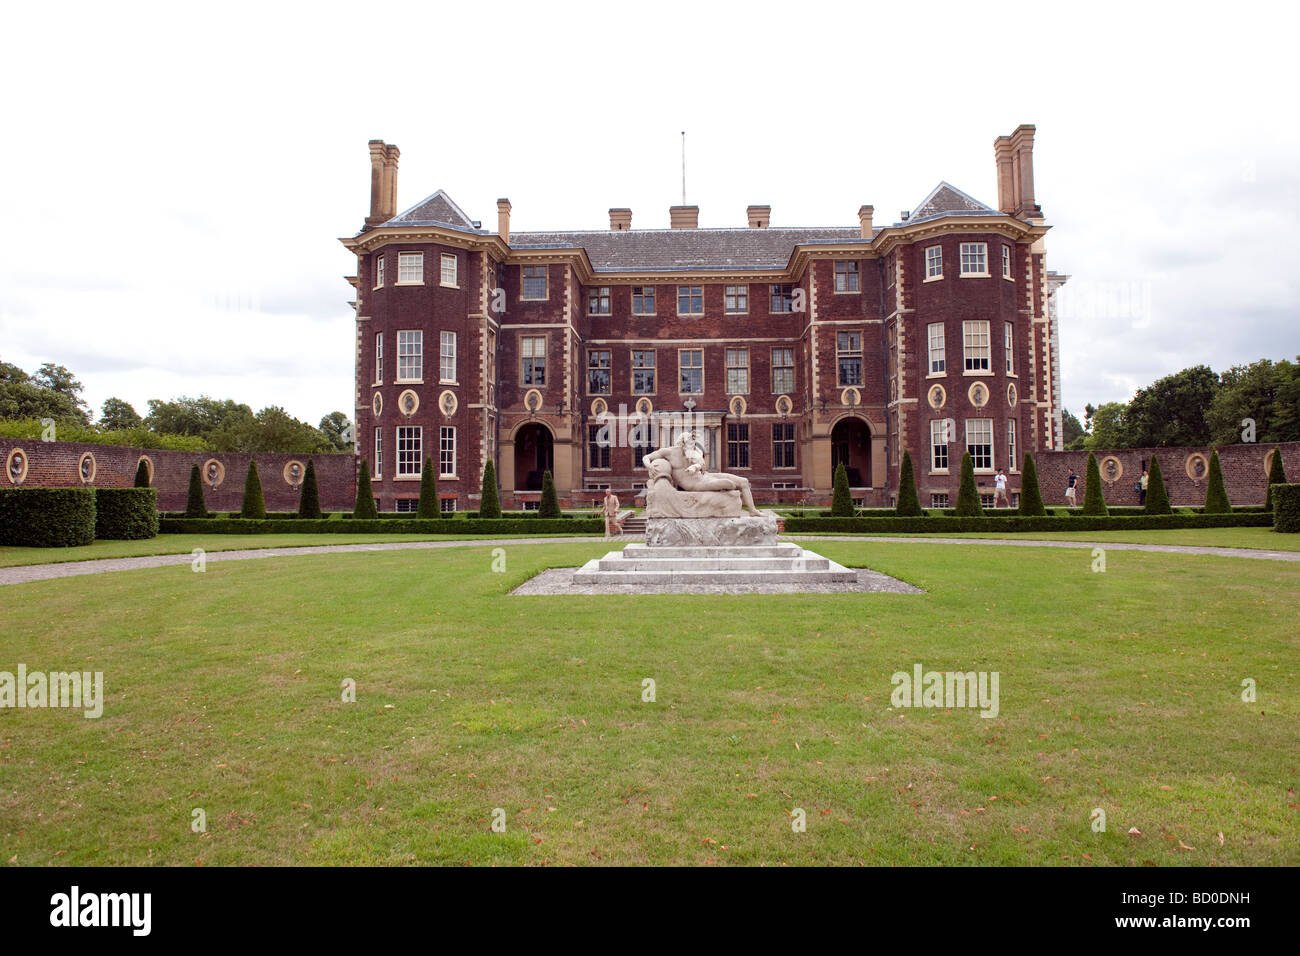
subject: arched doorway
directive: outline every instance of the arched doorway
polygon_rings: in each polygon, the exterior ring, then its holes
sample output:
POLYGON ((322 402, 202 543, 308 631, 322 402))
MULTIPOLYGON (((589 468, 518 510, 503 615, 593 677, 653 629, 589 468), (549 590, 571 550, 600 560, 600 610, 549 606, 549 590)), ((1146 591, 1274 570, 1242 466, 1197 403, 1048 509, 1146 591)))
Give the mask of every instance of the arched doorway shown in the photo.
POLYGON ((845 466, 850 486, 857 488, 871 487, 872 474, 871 463, 871 432, 865 421, 851 416, 840 421, 833 427, 831 435, 831 464, 832 476, 841 462, 845 466))
POLYGON ((515 490, 537 491, 542 489, 543 472, 549 470, 554 472, 553 451, 553 439, 549 430, 541 423, 531 423, 523 427, 517 432, 515 440, 515 490))

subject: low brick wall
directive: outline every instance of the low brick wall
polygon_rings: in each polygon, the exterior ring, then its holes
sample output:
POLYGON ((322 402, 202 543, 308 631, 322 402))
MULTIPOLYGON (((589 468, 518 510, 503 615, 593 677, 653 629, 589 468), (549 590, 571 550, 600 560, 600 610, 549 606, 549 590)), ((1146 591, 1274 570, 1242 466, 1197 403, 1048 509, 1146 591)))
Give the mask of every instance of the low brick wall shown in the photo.
POLYGON ((8 467, 12 450, 21 449, 28 461, 22 486, 123 488, 132 486, 141 455, 153 462, 153 487, 157 488, 160 511, 184 511, 191 468, 214 460, 221 465, 221 479, 215 486, 205 481, 204 492, 209 511, 236 511, 241 507, 244 483, 250 459, 257 461, 267 511, 281 512, 297 511, 300 490, 285 479, 285 467, 291 462, 314 462, 322 508, 326 511, 351 511, 355 500, 356 460, 351 454, 290 455, 168 451, 95 444, 0 438, 0 462, 6 470, 0 477, 0 487, 13 487, 8 467), (93 456, 93 478, 83 482, 80 470, 81 458, 88 453, 93 456))
MULTIPOLYGON (((1214 446, 1104 450, 1095 452, 1103 481, 1103 492, 1108 505, 1138 505, 1140 496, 1132 487, 1154 454, 1159 460, 1163 481, 1173 506, 1199 506, 1204 504, 1209 461, 1214 446), (1196 455, 1203 457, 1205 469, 1198 479, 1189 474, 1188 463, 1196 455), (1108 481, 1107 462, 1112 457, 1118 464, 1115 481, 1108 481)), ((1266 455, 1276 446, 1271 444, 1236 444, 1217 448, 1229 500, 1234 505, 1264 505, 1267 489, 1266 455)), ((1083 505, 1088 451, 1064 451, 1034 453, 1042 498, 1048 506, 1066 504, 1064 493, 1071 466, 1078 474, 1077 503, 1083 505)), ((1300 480, 1300 442, 1279 443, 1286 473, 1290 481, 1300 480)), ((1018 479, 1009 483, 1018 488, 1018 479)))

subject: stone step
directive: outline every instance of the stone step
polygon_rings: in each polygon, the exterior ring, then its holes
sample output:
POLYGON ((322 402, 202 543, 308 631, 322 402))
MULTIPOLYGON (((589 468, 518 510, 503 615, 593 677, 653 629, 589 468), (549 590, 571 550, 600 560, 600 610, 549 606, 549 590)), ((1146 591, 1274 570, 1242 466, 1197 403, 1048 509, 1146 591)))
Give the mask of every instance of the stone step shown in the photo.
POLYGON ((829 559, 813 554, 806 556, 759 557, 665 558, 636 556, 629 558, 616 554, 598 560, 598 570, 612 572, 645 571, 667 572, 726 571, 744 573, 751 571, 822 571, 831 569, 829 559))
POLYGON ((796 543, 782 543, 770 546, 733 546, 661 547, 653 547, 638 543, 627 544, 621 553, 627 558, 648 558, 664 560, 715 558, 799 558, 805 554, 804 549, 796 543))
POLYGON ((835 565, 830 569, 817 571, 772 570, 733 571, 729 570, 695 571, 602 571, 597 568, 598 561, 593 561, 573 574, 572 582, 578 585, 605 585, 612 584, 645 586, 686 584, 709 585, 815 584, 820 583, 851 583, 857 580, 857 572, 835 565))

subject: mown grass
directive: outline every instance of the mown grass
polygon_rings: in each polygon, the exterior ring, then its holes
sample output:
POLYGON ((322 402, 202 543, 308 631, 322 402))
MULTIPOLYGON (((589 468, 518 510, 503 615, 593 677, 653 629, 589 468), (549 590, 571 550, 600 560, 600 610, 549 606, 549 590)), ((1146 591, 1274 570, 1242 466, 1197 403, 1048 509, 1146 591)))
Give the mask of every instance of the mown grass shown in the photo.
POLYGON ((1042 540, 1047 541, 1074 541, 1158 544, 1184 546, 1238 548, 1283 551, 1300 551, 1300 535, 1278 533, 1264 527, 1244 527, 1239 528, 1191 529, 1155 529, 1127 531, 1086 531, 1031 533, 972 532, 949 534, 940 533, 930 534, 919 533, 889 534, 890 537, 940 537, 1006 539, 1016 541, 1042 540))
POLYGON ((823 864, 1296 864, 1296 606, 1300 568, 1286 563, 1110 551, 1105 573, 1093 573, 1088 552, 826 541, 817 550, 843 563, 871 566, 925 588, 925 595, 855 595, 516 597, 505 592, 546 566, 572 566, 606 551, 604 543, 507 545, 504 572, 494 573, 492 546, 409 552, 342 554, 146 570, 6 587, 3 669, 103 670, 108 703, 99 721, 65 710, 0 710, 0 862, 41 864, 823 864), (891 673, 925 669, 1000 672, 1000 715, 987 720, 971 709, 890 709, 891 673), (342 679, 357 680, 357 703, 340 701, 342 679), (1241 679, 1258 681, 1258 701, 1242 702, 1241 679), (207 833, 190 832, 193 809, 206 811, 207 833), (1091 832, 1094 807, 1107 812, 1107 832, 1091 832), (806 811, 807 832, 792 832, 792 809, 806 811), (506 833, 490 831, 493 809, 505 811, 506 833), (656 681, 656 702, 642 702, 644 678, 656 681))

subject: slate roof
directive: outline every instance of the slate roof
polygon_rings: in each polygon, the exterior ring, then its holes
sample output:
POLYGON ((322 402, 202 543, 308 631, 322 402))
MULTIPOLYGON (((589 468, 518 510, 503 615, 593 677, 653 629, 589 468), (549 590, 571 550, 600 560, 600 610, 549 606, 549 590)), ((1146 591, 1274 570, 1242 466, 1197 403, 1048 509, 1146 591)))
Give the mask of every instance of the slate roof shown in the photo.
POLYGON ((941 181, 929 195, 911 212, 908 222, 910 224, 947 215, 999 215, 998 211, 982 203, 946 182, 941 181))
POLYGON ((439 189, 435 193, 383 224, 387 226, 441 226, 456 230, 478 234, 485 234, 484 230, 475 227, 473 222, 443 190, 439 189))

